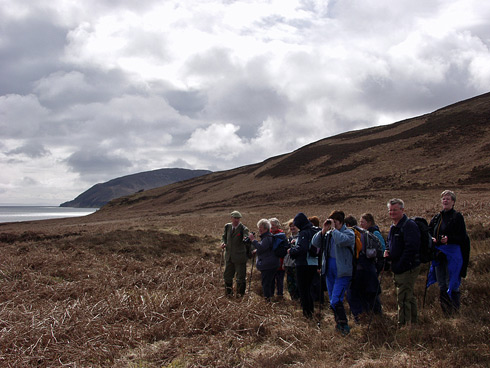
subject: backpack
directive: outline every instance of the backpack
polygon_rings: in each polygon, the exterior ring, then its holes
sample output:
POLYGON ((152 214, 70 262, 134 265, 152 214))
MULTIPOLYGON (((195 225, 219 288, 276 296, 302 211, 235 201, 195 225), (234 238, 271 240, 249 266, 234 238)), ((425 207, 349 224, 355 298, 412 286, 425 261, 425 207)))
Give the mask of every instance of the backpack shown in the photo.
POLYGON ((382 245, 380 241, 377 236, 365 229, 361 228, 357 226, 351 228, 354 232, 356 236, 356 258, 359 258, 360 253, 364 254, 367 259, 373 260, 374 263, 377 258, 382 258, 383 256, 382 245))
MULTIPOLYGON (((436 251, 435 245, 432 240, 432 235, 431 235, 429 226, 425 218, 421 217, 413 217, 408 220, 414 221, 419 229, 421 235, 420 244, 420 249, 419 253, 420 257, 420 263, 426 263, 430 262, 435 259, 436 251)), ((407 220, 401 229, 403 235, 403 229, 405 225, 408 221, 407 220)))
MULTIPOLYGON (((321 228, 314 226, 312 226, 312 234, 308 249, 308 255, 311 257, 319 257, 317 256, 321 253, 319 252, 322 250, 312 243, 314 237, 320 230, 321 232, 321 228)), ((325 240, 326 239, 322 239, 322 247, 325 240)))
POLYGON ((273 251, 276 257, 280 258, 284 258, 286 256, 289 245, 288 240, 285 233, 281 232, 276 234, 272 234, 273 239, 272 246, 273 251))

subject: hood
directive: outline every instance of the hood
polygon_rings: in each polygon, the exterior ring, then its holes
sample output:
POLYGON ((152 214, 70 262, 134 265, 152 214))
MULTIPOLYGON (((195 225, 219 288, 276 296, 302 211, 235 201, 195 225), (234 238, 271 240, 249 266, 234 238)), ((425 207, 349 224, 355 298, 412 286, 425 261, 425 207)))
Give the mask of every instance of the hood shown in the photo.
POLYGON ((308 219, 304 213, 300 212, 294 218, 294 222, 295 226, 302 230, 308 227, 310 227, 312 226, 310 221, 308 219))

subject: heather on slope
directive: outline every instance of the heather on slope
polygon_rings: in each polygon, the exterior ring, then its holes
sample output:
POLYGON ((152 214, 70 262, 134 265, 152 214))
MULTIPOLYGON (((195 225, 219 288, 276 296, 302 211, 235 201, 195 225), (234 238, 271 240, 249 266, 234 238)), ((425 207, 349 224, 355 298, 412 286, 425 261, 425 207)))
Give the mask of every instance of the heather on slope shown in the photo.
MULTIPOLYGON (((259 274, 254 270, 251 287, 243 299, 224 298, 220 268, 220 257, 214 237, 185 235, 156 229, 120 229, 108 228, 106 232, 73 231, 55 235, 41 232, 0 232, 1 261, 0 268, 0 362, 2 366, 141 367, 271 367, 304 366, 311 367, 352 366, 363 367, 408 366, 445 367, 452 366, 481 367, 490 365, 490 351, 488 346, 490 314, 485 302, 490 298, 490 264, 489 247, 490 229, 481 226, 472 228, 474 255, 468 279, 463 282, 463 304, 460 316, 445 321, 440 311, 435 289, 429 289, 425 308, 422 312, 419 326, 397 330, 395 326, 395 300, 390 273, 384 274, 382 299, 385 312, 384 316, 354 326, 349 337, 342 337, 333 330, 333 317, 329 311, 323 310, 319 328, 316 321, 309 322, 304 319, 297 303, 287 300, 267 305, 261 298, 259 274)), ((421 302, 425 275, 423 271, 417 283, 417 293, 421 302)))

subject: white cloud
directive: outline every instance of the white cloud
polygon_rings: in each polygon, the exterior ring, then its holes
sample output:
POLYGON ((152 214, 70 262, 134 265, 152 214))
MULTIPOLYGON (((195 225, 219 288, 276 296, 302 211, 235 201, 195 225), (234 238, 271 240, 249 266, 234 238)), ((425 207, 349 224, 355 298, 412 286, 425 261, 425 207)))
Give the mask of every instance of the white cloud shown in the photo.
POLYGON ((198 128, 191 136, 187 142, 187 146, 193 151, 211 153, 225 160, 229 161, 238 156, 244 149, 245 143, 236 133, 240 128, 231 124, 223 124, 215 123, 204 129, 198 128))
POLYGON ((490 3, 475 0, 399 1, 395 7, 389 0, 343 1, 295 0, 248 0, 226 1, 209 0, 129 1, 89 0, 82 2, 56 0, 46 3, 30 0, 0 0, 0 149, 0 170, 8 176, 0 178, 0 203, 15 198, 26 203, 43 198, 61 202, 71 199, 92 184, 130 173, 177 165, 190 168, 221 170, 259 161, 343 131, 387 123, 429 112, 446 105, 488 91, 490 84, 490 30, 488 26, 490 3))

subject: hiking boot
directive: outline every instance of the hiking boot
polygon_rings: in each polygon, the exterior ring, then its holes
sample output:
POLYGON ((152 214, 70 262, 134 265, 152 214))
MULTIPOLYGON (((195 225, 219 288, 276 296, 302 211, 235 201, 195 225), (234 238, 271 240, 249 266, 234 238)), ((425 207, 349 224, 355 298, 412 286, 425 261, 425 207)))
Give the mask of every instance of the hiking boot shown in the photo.
POLYGON ((458 313, 460 308, 460 297, 461 295, 459 291, 453 291, 451 294, 451 300, 452 304, 453 312, 458 313))
POLYGON ((336 322, 337 322, 343 325, 347 325, 347 318, 343 304, 344 303, 338 302, 334 307, 334 311, 336 318, 336 322))
POLYGON ((350 327, 345 323, 337 323, 336 326, 336 330, 337 330, 344 336, 348 335, 350 332, 350 327))
POLYGON ((453 305, 451 300, 448 294, 445 290, 440 290, 440 295, 439 297, 441 308, 445 316, 448 317, 452 314, 453 310, 453 305))
POLYGON ((225 283, 225 295, 229 297, 232 297, 233 295, 233 288, 232 284, 228 283, 225 283))
POLYGON ((246 289, 246 283, 237 283, 237 297, 243 297, 245 293, 246 289))

